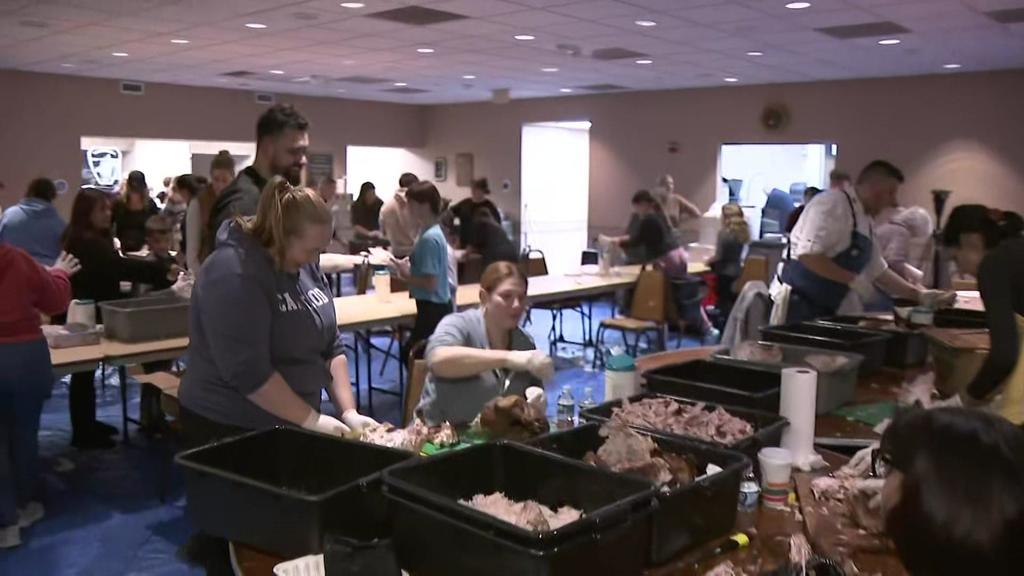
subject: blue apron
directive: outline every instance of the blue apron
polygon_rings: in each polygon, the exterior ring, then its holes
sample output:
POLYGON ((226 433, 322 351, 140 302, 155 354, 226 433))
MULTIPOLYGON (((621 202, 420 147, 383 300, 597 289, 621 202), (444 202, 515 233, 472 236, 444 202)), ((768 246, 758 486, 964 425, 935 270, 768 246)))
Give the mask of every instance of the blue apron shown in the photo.
MULTIPOLYGON (((787 253, 787 261, 784 265, 780 277, 783 282, 791 287, 786 319, 787 323, 796 323, 836 314, 850 289, 849 285, 837 282, 823 277, 813 272, 796 259, 791 259, 791 254, 787 253)), ((874 246, 871 237, 858 232, 856 213, 850 196, 843 192, 849 204, 853 220, 850 246, 831 260, 843 269, 855 274, 860 274, 870 262, 874 246)))

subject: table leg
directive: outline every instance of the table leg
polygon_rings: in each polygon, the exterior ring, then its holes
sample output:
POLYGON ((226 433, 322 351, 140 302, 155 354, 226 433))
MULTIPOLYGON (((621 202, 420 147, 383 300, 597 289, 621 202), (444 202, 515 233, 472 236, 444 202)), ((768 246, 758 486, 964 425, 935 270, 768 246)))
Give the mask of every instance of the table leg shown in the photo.
POLYGON ((129 444, 128 423, 129 424, 127 406, 127 388, 128 382, 126 366, 121 364, 118 368, 122 413, 122 431, 123 443, 129 444))
POLYGON ((367 384, 368 406, 368 412, 372 417, 374 413, 373 406, 372 364, 372 348, 371 333, 368 329, 364 334, 366 349, 366 364, 367 384))

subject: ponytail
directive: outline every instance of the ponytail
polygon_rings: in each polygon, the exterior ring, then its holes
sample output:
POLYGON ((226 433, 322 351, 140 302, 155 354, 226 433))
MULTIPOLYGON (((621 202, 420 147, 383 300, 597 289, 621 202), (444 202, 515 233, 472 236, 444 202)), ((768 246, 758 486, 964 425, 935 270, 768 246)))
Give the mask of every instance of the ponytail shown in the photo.
POLYGON ((276 265, 280 268, 284 260, 288 239, 298 236, 310 225, 330 226, 332 222, 331 212, 318 193, 303 187, 292 187, 285 178, 276 175, 265 186, 260 197, 255 217, 243 219, 240 222, 244 230, 260 242, 270 253, 276 265))
POLYGON ((990 249, 1007 239, 1020 237, 1024 229, 1024 221, 1018 213, 991 208, 978 204, 969 204, 955 207, 950 214, 943 232, 943 244, 947 246, 959 246, 961 234, 980 234, 984 239, 986 248, 990 249))

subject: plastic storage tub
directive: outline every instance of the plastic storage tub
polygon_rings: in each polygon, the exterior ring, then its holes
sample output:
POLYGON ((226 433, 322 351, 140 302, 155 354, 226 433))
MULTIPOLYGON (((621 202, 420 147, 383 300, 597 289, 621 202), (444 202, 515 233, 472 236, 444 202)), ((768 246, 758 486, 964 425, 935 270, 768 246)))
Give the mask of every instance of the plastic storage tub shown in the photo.
POLYGON ((768 326, 761 328, 762 340, 770 342, 789 344, 858 354, 864 357, 860 370, 861 375, 873 373, 883 366, 886 355, 886 347, 890 336, 882 332, 861 329, 854 327, 805 322, 780 326, 768 326))
POLYGON ((806 368, 811 366, 805 362, 805 358, 810 355, 826 353, 841 356, 848 360, 843 365, 830 370, 822 370, 814 368, 818 373, 816 414, 825 414, 853 400, 858 379, 858 370, 864 358, 858 354, 835 351, 824 351, 820 349, 776 343, 766 343, 778 347, 782 353, 782 363, 777 363, 743 360, 734 358, 730 349, 724 349, 717 352, 711 357, 713 361, 731 365, 755 367, 780 373, 783 368, 796 367, 806 368))
MULTIPOLYGON (((730 413, 752 424, 754 431, 753 435, 729 445, 707 441, 692 437, 675 434, 662 430, 644 427, 633 427, 634 429, 666 437, 707 444, 734 450, 744 454, 757 469, 757 453, 762 447, 780 446, 783 431, 788 425, 788 420, 776 414, 728 406, 721 406, 730 413)), ((580 419, 590 422, 605 422, 611 420, 613 409, 622 406, 622 399, 602 404, 593 408, 581 411, 580 419)), ((678 402, 691 405, 696 403, 684 399, 659 394, 647 393, 634 396, 628 399, 631 402, 657 397, 668 397, 678 402)), ((718 405, 706 403, 705 410, 714 410, 718 405)))
POLYGON ((385 472, 386 493, 394 508, 394 540, 401 566, 416 576, 506 575, 511 576, 545 576, 591 574, 639 575, 643 571, 650 547, 651 512, 654 506, 654 487, 643 480, 627 477, 522 445, 501 442, 479 445, 398 466, 385 472), (515 501, 533 500, 550 507, 571 506, 584 512, 584 517, 557 530, 539 533, 528 531, 459 503, 460 499, 499 491, 515 501))
POLYGON ((973 328, 984 329, 988 327, 984 311, 960 309, 941 309, 934 312, 934 326, 940 328, 973 328))
POLYGON ((837 316, 818 320, 819 323, 854 327, 881 332, 889 335, 890 339, 886 345, 885 366, 900 369, 919 367, 926 363, 928 355, 928 348, 927 339, 921 331, 897 326, 893 320, 882 318, 873 318, 869 316, 837 316))
POLYGON ((175 296, 160 296, 118 300, 100 303, 104 328, 104 336, 109 339, 130 343, 151 341, 185 337, 189 336, 189 301, 175 296))
POLYGON ((250 433, 179 454, 176 459, 185 471, 188 512, 195 526, 212 535, 243 543, 284 558, 292 558, 322 551, 324 534, 331 533, 359 540, 369 540, 388 536, 390 532, 388 506, 381 490, 380 471, 413 457, 410 453, 290 428, 275 428, 250 433))
POLYGON ((772 371, 755 367, 711 362, 707 360, 694 360, 687 362, 657 368, 644 373, 648 391, 695 400, 778 413, 780 402, 780 375, 778 370, 772 371))
POLYGON ((956 334, 957 330, 927 330, 928 341, 935 368, 935 387, 942 397, 949 397, 963 392, 981 369, 990 352, 989 337, 987 333, 972 333, 956 334))
MULTIPOLYGON (((699 480, 691 485, 658 491, 656 495, 658 505, 653 514, 650 558, 653 565, 665 563, 681 552, 689 550, 730 533, 734 526, 737 508, 739 486, 745 471, 750 465, 750 461, 740 453, 699 443, 646 434, 653 438, 663 452, 690 455, 696 461, 698 473, 702 474, 708 464, 714 464, 722 468, 722 472, 699 480)), ((571 430, 557 432, 532 440, 530 444, 544 451, 579 460, 588 452, 596 452, 605 441, 599 434, 602 423, 588 423, 571 430)))

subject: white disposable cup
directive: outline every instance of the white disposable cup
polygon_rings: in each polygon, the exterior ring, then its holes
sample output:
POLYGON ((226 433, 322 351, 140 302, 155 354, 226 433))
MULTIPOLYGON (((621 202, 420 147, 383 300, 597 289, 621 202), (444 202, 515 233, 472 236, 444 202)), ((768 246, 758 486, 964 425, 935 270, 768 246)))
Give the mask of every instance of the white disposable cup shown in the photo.
POLYGON ((783 485, 788 485, 790 481, 793 461, 792 453, 788 449, 773 447, 765 448, 758 452, 763 488, 776 487, 783 485))

